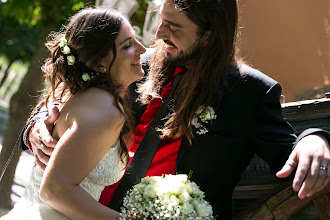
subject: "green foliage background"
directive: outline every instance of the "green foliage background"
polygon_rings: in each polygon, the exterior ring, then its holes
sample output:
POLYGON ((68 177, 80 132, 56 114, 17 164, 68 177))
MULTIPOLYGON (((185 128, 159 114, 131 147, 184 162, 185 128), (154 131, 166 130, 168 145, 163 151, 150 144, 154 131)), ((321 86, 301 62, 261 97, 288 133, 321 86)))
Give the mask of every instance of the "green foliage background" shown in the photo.
MULTIPOLYGON (((20 81, 26 72, 30 64, 30 60, 39 46, 44 43, 50 30, 57 31, 66 23, 67 18, 74 14, 80 9, 86 6, 94 6, 95 0, 10 0, 5 1, 0 1, 0 60, 0 80, 4 70, 9 65, 13 63, 10 67, 10 71, 16 71, 13 69, 18 69, 14 76, 11 76, 6 79, 5 85, 0 88, 0 99, 4 100, 8 102, 11 96, 19 86, 20 81), (14 67, 18 65, 20 67, 14 67)), ((138 26, 142 31, 145 16, 148 5, 148 0, 137 0, 140 6, 135 14, 130 18, 132 25, 138 26)))
MULTIPOLYGON (((40 69, 44 59, 49 55, 44 45, 46 38, 51 31, 59 31, 64 23, 66 25, 67 18, 74 14, 80 9, 86 6, 92 6, 95 4, 94 0, 0 0, 0 136, 2 147, 0 155, 0 170, 4 169, 5 163, 10 156, 18 136, 26 121, 29 116, 31 108, 37 103, 37 99, 42 89, 42 73, 40 69), (2 79, 5 79, 2 85, 2 79)), ((0 182, 0 208, 11 209, 11 198, 10 196, 16 167, 21 153, 19 151, 14 154, 13 158, 7 169, 2 182, 0 182)), ((132 19, 132 24, 138 26, 142 29, 145 15, 148 4, 148 0, 139 0, 140 7, 132 19)))
POLYGON ((148 1, 150 0, 137 0, 139 4, 140 7, 139 8, 136 12, 130 19, 132 25, 135 25, 139 27, 141 31, 142 29, 143 31, 143 27, 144 21, 148 6, 148 1))

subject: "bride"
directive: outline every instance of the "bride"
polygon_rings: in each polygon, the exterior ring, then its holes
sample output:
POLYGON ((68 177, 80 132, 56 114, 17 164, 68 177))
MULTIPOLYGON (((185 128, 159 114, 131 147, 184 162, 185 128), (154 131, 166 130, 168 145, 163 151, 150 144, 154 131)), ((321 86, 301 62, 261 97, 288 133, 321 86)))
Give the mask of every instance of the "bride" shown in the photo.
POLYGON ((144 73, 140 63, 140 55, 145 52, 145 48, 135 39, 134 32, 128 21, 118 12, 108 9, 99 9, 87 8, 72 16, 64 32, 55 33, 51 35, 52 39, 45 44, 51 52, 51 56, 42 67, 47 82, 51 88, 43 101, 39 103, 38 108, 45 107, 50 108, 51 103, 59 102, 60 116, 56 123, 53 134, 59 140, 44 172, 39 166, 34 166, 29 184, 23 196, 10 213, 5 216, 0 220, 33 219, 119 219, 119 213, 102 205, 98 201, 104 186, 113 184, 121 178, 128 163, 128 151, 123 139, 131 131, 129 123, 131 121, 128 107, 123 98, 129 84, 142 77, 144 73))

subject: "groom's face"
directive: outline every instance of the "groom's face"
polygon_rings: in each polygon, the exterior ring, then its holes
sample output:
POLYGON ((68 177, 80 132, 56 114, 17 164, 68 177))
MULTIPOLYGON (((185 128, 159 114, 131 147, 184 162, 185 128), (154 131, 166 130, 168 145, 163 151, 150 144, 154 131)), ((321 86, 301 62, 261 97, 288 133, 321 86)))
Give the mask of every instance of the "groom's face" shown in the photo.
POLYGON ((180 62, 184 62, 191 58, 197 55, 200 48, 198 30, 198 26, 194 23, 185 15, 180 11, 176 9, 174 3, 173 5, 173 0, 164 0, 160 10, 160 14, 162 21, 160 25, 157 30, 156 37, 163 40, 165 44, 166 53, 166 57, 171 63, 171 61, 177 64, 180 62))

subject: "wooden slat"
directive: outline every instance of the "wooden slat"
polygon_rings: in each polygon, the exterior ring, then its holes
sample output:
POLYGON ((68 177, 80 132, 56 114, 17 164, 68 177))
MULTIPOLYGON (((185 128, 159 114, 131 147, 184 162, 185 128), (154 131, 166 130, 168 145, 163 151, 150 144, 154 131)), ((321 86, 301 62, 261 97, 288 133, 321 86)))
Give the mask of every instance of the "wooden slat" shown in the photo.
POLYGON ((260 209, 255 211, 256 212, 252 212, 248 215, 246 216, 241 220, 263 220, 270 219, 268 220, 274 219, 274 217, 271 211, 267 206, 261 206, 260 209))
MULTIPOLYGON (((330 193, 330 183, 324 190, 320 192, 309 198, 302 199, 298 198, 297 193, 293 190, 291 185, 285 188, 276 194, 271 196, 267 199, 262 199, 261 203, 257 201, 254 207, 252 207, 236 217, 235 219, 249 220, 256 219, 272 219, 281 220, 287 219, 297 214, 302 210, 312 203, 317 204, 318 213, 323 213, 320 215, 320 219, 329 219, 329 215, 324 213, 329 212, 329 202, 328 197, 323 196, 330 193)), ((284 184, 287 185, 287 183, 284 184)))
POLYGON ((286 103, 282 104, 282 111, 283 117, 289 120, 294 119, 292 120, 306 119, 316 117, 330 116, 330 98, 325 98, 323 99, 307 100, 298 102, 294 102, 286 103))
POLYGON ((262 185, 253 185, 239 186, 235 187, 235 189, 232 195, 232 198, 235 199, 249 199, 253 198, 253 199, 262 197, 270 191, 279 186, 279 184, 264 184, 262 185))
POLYGON ((270 198, 271 199, 267 202, 268 206, 273 206, 274 209, 272 213, 273 213, 275 219, 282 220, 288 219, 290 217, 298 213, 308 206, 312 202, 312 198, 307 198, 302 200, 298 197, 296 192, 293 191, 291 186, 284 190, 274 197, 270 198), (284 201, 278 199, 280 197, 284 198, 284 201))
POLYGON ((314 200, 313 201, 315 207, 318 213, 318 215, 320 218, 320 220, 329 220, 330 218, 330 205, 329 194, 325 194, 319 197, 314 200))

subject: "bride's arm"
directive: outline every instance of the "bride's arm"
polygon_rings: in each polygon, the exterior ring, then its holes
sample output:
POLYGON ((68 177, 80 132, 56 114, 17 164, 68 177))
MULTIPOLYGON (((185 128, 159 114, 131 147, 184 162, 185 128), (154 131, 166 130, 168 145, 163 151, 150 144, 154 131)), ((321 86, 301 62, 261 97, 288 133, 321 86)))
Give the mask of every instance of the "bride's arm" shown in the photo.
POLYGON ((94 90, 90 93, 84 93, 67 103, 61 111, 61 115, 55 127, 60 137, 48 164, 43 177, 40 193, 40 198, 58 211, 71 219, 119 219, 119 213, 102 205, 95 200, 79 185, 82 181, 98 163, 109 149, 117 142, 123 121, 123 117, 117 108, 114 106, 112 97, 102 91, 94 90))

